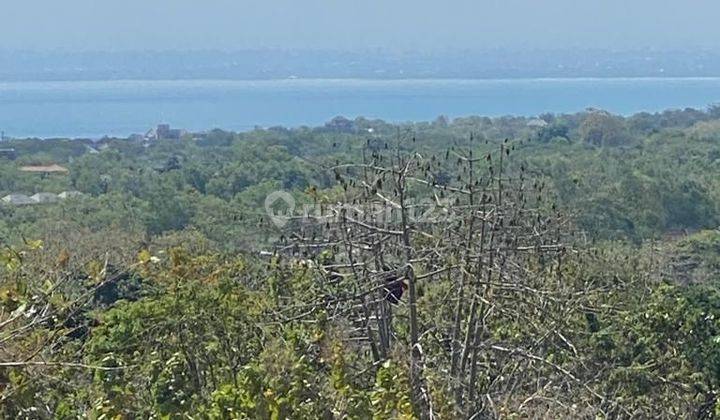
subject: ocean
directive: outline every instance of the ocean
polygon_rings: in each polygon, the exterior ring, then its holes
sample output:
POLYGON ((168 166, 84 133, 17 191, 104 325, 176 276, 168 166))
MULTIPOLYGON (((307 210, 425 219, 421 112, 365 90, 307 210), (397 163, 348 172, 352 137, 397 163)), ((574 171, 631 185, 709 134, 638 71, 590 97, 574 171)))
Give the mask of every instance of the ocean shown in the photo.
POLYGON ((95 138, 143 133, 159 123, 170 123, 173 127, 202 132, 214 128, 243 131, 257 127, 283 126, 290 127, 321 125, 335 116, 377 118, 394 122, 434 120, 439 115, 454 117, 474 115, 489 116, 517 115, 532 116, 545 112, 571 113, 594 107, 625 115, 646 111, 650 112, 689 107, 702 109, 720 101, 720 78, 584 78, 568 79, 416 80, 298 79, 251 81, 225 80, 157 80, 38 82, 0 82, 0 130, 8 137, 72 137, 95 138))

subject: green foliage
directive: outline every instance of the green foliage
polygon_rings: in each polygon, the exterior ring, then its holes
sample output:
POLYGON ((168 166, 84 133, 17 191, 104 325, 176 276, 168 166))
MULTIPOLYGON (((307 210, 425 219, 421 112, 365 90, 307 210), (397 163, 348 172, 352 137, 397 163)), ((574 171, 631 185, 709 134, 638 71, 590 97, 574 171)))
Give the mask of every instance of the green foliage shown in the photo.
MULTIPOLYGON (((524 179, 540 196, 527 199, 570 211, 568 249, 563 261, 528 257, 514 269, 523 271, 523 284, 504 284, 505 265, 477 290, 465 289, 466 296, 477 297, 483 317, 482 341, 498 345, 466 357, 478 366, 474 406, 507 417, 697 417, 719 415, 720 369, 720 234, 715 229, 720 221, 720 161, 716 108, 712 113, 684 110, 622 118, 599 112, 542 117, 551 123, 540 131, 527 127, 527 118, 464 118, 399 126, 364 119, 340 120, 325 128, 271 129, 238 134, 214 130, 198 140, 161 141, 146 145, 124 140, 106 140, 100 153, 88 153, 84 143, 59 140, 13 144, 22 156, 18 162, 0 162, 0 194, 80 189, 86 197, 46 206, 0 206, 0 359, 17 364, 0 368, 0 418, 418 418, 419 410, 411 399, 408 305, 393 305, 389 351, 378 358, 356 334, 367 326, 344 315, 341 304, 360 305, 361 290, 304 260, 304 247, 292 248, 292 226, 282 231, 269 224, 264 212, 264 198, 274 190, 288 190, 299 203, 335 203, 344 200, 351 186, 345 171, 322 171, 321 167, 359 160, 384 150, 416 151, 433 160, 433 180, 449 187, 463 180, 451 152, 467 146, 488 166, 499 164, 485 159, 505 138, 528 139, 513 143, 513 161, 504 163, 508 175, 524 179), (19 172, 22 163, 59 163, 70 167, 70 175, 42 177, 19 172), (255 257, 257 249, 283 249, 266 262, 255 257), (395 141, 399 128, 413 133, 413 142, 395 141), (530 348, 540 356, 521 353, 514 348, 530 348), (570 310, 562 302, 572 302, 580 310, 570 310), (524 389, 533 380, 542 388, 524 389), (701 230, 676 242, 676 236, 701 230), (556 405, 547 395, 561 395, 556 405)), ((448 374, 458 278, 435 276, 416 285, 427 396, 438 419, 461 416, 454 394, 458 382, 448 374)), ((342 248, 330 243, 313 264, 332 265, 342 248)), ((438 236, 413 239, 429 260, 438 236)), ((425 185, 409 189, 411 198, 431 198, 425 185)), ((391 186, 368 186, 373 195, 391 186)), ((449 234, 442 233, 441 241, 458 241, 449 234)), ((468 326, 457 333, 462 341, 468 326)))
MULTIPOLYGON (((720 272, 720 231, 716 230, 705 230, 683 239, 677 244, 678 256, 687 259, 692 259, 694 268, 701 266, 713 275, 717 276, 720 272)), ((713 284, 717 278, 712 278, 713 284)))
POLYGON ((97 389, 103 401, 118 401, 115 387, 119 380, 125 385, 115 409, 150 410, 170 415, 190 411, 204 402, 198 397, 212 393, 214 385, 236 378, 240 368, 260 353, 260 332, 253 321, 262 307, 264 301, 235 280, 246 270, 242 261, 227 261, 214 257, 190 257, 179 250, 172 250, 168 263, 161 263, 161 267, 146 266, 143 276, 153 279, 160 288, 155 296, 136 302, 124 302, 103 314, 101 323, 94 331, 87 345, 89 363, 106 363, 110 361, 120 366, 133 366, 122 371, 96 374, 95 382, 103 387, 97 389), (107 388, 108 379, 114 386, 107 388))
POLYGON ((585 118, 579 129, 582 140, 590 144, 597 146, 616 146, 624 144, 628 140, 628 135, 623 121, 618 117, 613 116, 608 113, 600 111, 591 111, 585 118))
MULTIPOLYGON (((411 132, 416 141, 411 144, 425 155, 444 155, 448 149, 465 144, 472 133, 479 154, 486 153, 505 138, 529 139, 515 149, 516 162, 511 170, 545 175, 561 206, 577 213, 581 228, 600 238, 628 238, 635 241, 658 236, 668 229, 715 228, 720 197, 718 155, 713 114, 694 110, 680 110, 654 114, 641 114, 625 119, 600 111, 543 117, 550 125, 539 130, 527 127, 527 119, 466 117, 442 124, 417 123, 399 126, 362 119, 348 122, 355 128, 340 132, 323 128, 271 129, 238 134, 215 130, 195 140, 164 140, 145 145, 127 140, 104 140, 99 153, 88 153, 90 144, 65 140, 13 141, 9 146, 16 148, 22 160, 0 162, 0 194, 48 192, 79 190, 87 195, 86 199, 68 201, 58 205, 18 207, 0 206, 0 235, 15 242, 45 233, 44 225, 71 220, 92 231, 127 225, 153 236, 190 229, 200 232, 220 248, 235 250, 265 246, 278 236, 264 217, 264 199, 270 192, 282 189, 300 196, 310 186, 323 198, 334 199, 332 175, 320 170, 320 166, 361 159, 360 145, 379 152, 394 144, 398 130, 411 132), (71 169, 69 175, 41 176, 20 172, 17 167, 24 162, 59 163, 71 169), (369 141, 366 136, 368 128, 374 131, 369 141)), ((452 168, 449 161, 436 173, 436 181, 447 184, 452 168)))
POLYGON ((605 385, 609 390, 619 386, 625 404, 638 410, 637 414, 651 415, 655 410, 678 414, 692 412, 701 417, 710 415, 719 405, 716 396, 720 388, 720 291, 714 286, 697 286, 683 287, 667 284, 658 288, 649 296, 628 311, 603 322, 603 329, 594 334, 593 341, 597 347, 599 360, 619 362, 612 370, 605 385), (656 406, 651 409, 645 405, 651 396, 656 406))
POLYGON ((563 139, 568 140, 570 137, 570 132, 569 128, 565 123, 561 122, 554 122, 547 126, 540 129, 537 135, 538 141, 546 143, 554 140, 555 139, 563 139))
POLYGON ((410 394, 410 381, 408 375, 408 369, 402 367, 388 359, 378 371, 374 388, 370 397, 371 401, 374 419, 385 419, 389 418, 402 419, 412 419, 416 418, 410 394))

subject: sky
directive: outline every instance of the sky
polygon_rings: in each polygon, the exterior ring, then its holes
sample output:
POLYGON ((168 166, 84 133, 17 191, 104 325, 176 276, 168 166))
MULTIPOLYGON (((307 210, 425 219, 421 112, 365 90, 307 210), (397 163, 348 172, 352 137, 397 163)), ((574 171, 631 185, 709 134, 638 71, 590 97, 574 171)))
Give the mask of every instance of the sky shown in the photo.
POLYGON ((447 49, 525 48, 542 49, 553 48, 662 49, 714 47, 720 37, 720 2, 713 0, 419 0, 47 0, 0 0, 2 23, 0 31, 0 49, 24 50, 103 51, 136 50, 230 50, 271 48, 294 49, 376 49, 424 51, 430 52, 447 49))

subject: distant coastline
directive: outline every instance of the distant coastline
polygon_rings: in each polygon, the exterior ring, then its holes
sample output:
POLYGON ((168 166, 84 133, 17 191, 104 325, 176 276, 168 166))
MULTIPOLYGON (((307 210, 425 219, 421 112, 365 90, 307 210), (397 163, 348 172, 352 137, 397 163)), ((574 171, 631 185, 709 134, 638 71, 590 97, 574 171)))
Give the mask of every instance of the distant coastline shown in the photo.
POLYGON ((441 114, 452 118, 472 115, 495 117, 507 115, 534 116, 544 113, 574 113, 590 107, 605 109, 616 114, 629 115, 640 112, 661 112, 668 109, 705 108, 720 101, 720 77, 584 77, 576 78, 433 79, 333 79, 215 80, 132 80, 0 82, 0 131, 13 138, 38 137, 101 138, 106 135, 123 138, 142 133, 161 122, 196 133, 217 128, 235 131, 247 131, 257 127, 294 127, 322 125, 335 116, 376 118, 390 122, 431 121, 441 114))

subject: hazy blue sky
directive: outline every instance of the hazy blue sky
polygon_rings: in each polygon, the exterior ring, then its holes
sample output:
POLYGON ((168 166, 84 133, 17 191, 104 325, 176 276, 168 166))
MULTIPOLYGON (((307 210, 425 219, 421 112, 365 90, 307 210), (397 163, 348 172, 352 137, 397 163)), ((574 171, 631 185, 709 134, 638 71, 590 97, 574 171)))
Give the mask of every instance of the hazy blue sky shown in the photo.
POLYGON ((166 49, 234 49, 276 47, 299 48, 376 48, 422 50, 445 48, 531 47, 548 48, 582 47, 623 48, 651 47, 655 48, 714 47, 720 38, 720 2, 712 0, 435 0, 63 0, 0 0, 2 21, 0 32, 0 48, 11 49, 115 50, 166 49))

